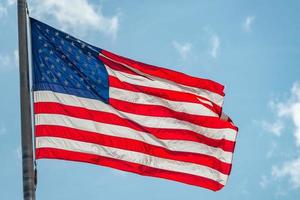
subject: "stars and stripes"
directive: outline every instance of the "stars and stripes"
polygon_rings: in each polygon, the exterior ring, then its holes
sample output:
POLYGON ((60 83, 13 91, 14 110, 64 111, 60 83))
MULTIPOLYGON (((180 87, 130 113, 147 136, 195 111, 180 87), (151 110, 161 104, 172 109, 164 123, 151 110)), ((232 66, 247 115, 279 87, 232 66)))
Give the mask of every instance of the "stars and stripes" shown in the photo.
POLYGON ((213 81, 194 77, 167 69, 149 65, 116 55, 88 44, 31 18, 33 66, 33 79, 36 149, 36 159, 49 158, 86 162, 136 173, 143 175, 168 179, 203 187, 213 190, 220 190, 226 183, 231 170, 232 158, 238 129, 222 111, 222 107, 224 99, 223 86, 213 81))

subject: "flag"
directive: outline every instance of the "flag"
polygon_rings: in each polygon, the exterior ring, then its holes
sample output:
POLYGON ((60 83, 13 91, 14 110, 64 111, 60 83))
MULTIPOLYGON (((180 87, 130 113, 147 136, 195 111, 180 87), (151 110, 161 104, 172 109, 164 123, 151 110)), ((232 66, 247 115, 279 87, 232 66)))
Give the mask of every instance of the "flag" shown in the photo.
POLYGON ((36 159, 58 159, 83 162, 109 167, 142 175, 167 179, 202 187, 216 191, 221 189, 226 183, 231 170, 232 160, 237 133, 237 128, 232 122, 222 111, 222 107, 224 99, 224 87, 220 84, 210 80, 194 77, 175 71, 142 63, 117 55, 84 42, 34 19, 30 17, 31 29, 32 55, 32 83, 34 103, 34 114, 36 151, 36 159))

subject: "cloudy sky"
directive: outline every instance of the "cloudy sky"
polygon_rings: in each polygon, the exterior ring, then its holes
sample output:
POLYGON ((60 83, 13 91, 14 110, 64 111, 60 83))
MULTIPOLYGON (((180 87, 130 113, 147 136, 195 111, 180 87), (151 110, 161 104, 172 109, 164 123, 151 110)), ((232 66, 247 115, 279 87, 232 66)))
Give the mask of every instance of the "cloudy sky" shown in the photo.
MULTIPOLYGON (((225 110, 232 118, 239 128, 239 133, 234 157, 232 173, 224 189, 216 193, 207 190, 170 181, 140 176, 93 165, 72 162, 49 160, 38 160, 38 180, 37 197, 44 200, 89 199, 142 199, 146 200, 217 199, 289 199, 293 200, 300 196, 300 41, 300 2, 295 0, 281 1, 237 0, 223 1, 219 0, 207 1, 158 1, 76 0, 49 0, 28 0, 31 16, 50 24, 94 45, 134 59, 180 71, 193 75, 215 80, 226 86, 225 110)), ((0 0, 0 89, 1 93, 0 118, 0 199, 21 199, 22 195, 20 131, 19 90, 16 7, 15 0, 0 0)))

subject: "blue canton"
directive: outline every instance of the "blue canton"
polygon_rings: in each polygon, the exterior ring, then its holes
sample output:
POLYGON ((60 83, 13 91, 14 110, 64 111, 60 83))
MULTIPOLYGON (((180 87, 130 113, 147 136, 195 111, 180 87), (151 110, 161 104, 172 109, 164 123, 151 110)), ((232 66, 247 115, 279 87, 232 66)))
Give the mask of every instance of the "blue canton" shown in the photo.
POLYGON ((101 49, 88 44, 61 31, 55 29, 30 17, 31 27, 32 53, 33 71, 33 90, 47 90, 89 98, 101 100, 108 103, 109 93, 108 74, 102 62, 98 58, 101 49))

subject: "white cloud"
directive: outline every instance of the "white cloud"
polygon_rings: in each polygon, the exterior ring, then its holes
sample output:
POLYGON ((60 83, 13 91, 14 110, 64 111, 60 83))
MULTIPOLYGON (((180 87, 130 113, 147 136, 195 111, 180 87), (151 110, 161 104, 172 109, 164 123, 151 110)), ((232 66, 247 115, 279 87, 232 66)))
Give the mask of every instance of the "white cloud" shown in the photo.
POLYGON ((5 135, 7 132, 7 130, 5 126, 3 125, 5 124, 1 124, 0 127, 0 136, 3 135, 5 135))
POLYGON ((7 0, 7 5, 10 6, 15 5, 17 1, 18 0, 7 0))
POLYGON ((17 159, 21 160, 22 158, 22 151, 21 146, 19 146, 14 150, 13 154, 14 153, 17 158, 17 159))
POLYGON ((217 58, 220 46, 220 41, 219 37, 215 34, 211 35, 210 39, 210 43, 211 47, 210 54, 213 58, 217 58))
POLYGON ((7 14, 7 9, 4 5, 0 4, 0 18, 1 18, 7 14))
POLYGON ((259 183, 260 187, 264 189, 267 188, 268 184, 269 185, 270 180, 266 175, 262 175, 261 178, 260 182, 259 183))
POLYGON ((109 17, 104 16, 100 8, 96 10, 95 6, 91 4, 86 0, 72 0, 71 2, 68 0, 42 0, 44 1, 36 0, 32 0, 31 9, 32 7, 32 15, 41 18, 54 17, 57 22, 63 29, 80 31, 83 35, 87 30, 100 31, 112 37, 112 38, 116 38, 119 26, 119 14, 109 17))
POLYGON ((271 158, 275 153, 276 149, 277 151, 278 146, 276 142, 272 142, 271 147, 268 151, 266 156, 267 158, 271 158))
POLYGON ((18 50, 13 50, 15 51, 11 54, 0 54, 0 71, 9 71, 13 69, 16 69, 18 65, 18 50))
POLYGON ((266 121, 262 121, 261 123, 262 127, 264 130, 269 132, 275 135, 276 136, 280 136, 282 133, 283 128, 284 130, 284 126, 282 122, 278 120, 272 123, 266 121))
POLYGON ((20 65, 19 64, 19 53, 18 49, 15 49, 13 53, 14 55, 14 61, 16 66, 20 65))
POLYGON ((217 58, 220 50, 221 42, 220 37, 213 31, 209 28, 207 27, 203 27, 203 29, 206 33, 205 40, 208 40, 209 50, 209 55, 215 59, 217 58))
POLYGON ((271 106, 275 111, 277 115, 278 119, 292 119, 292 122, 295 128, 293 133, 296 141, 295 141, 297 146, 300 147, 300 84, 297 82, 295 82, 291 90, 291 95, 286 101, 282 102, 276 102, 272 101, 270 104, 271 106))
POLYGON ((243 21, 243 25, 242 25, 244 30, 247 32, 250 32, 253 24, 256 18, 255 16, 247 16, 244 22, 243 21))
POLYGON ((295 189, 300 188, 300 157, 299 157, 294 160, 286 162, 280 167, 276 166, 273 166, 272 171, 272 176, 276 179, 285 177, 289 177, 289 180, 292 185, 293 188, 295 189))
MULTIPOLYGON (((293 128, 293 133, 295 140, 296 147, 299 149, 300 147, 300 84, 297 82, 295 82, 292 87, 290 91, 290 95, 286 97, 286 99, 282 101, 275 100, 270 102, 269 104, 272 109, 275 113, 276 117, 275 123, 265 123, 267 122, 262 123, 263 127, 267 128, 271 132, 278 136, 280 135, 283 129, 284 123, 286 127, 288 123, 292 122, 293 128)), ((277 165, 272 167, 272 171, 271 174, 273 179, 275 180, 284 178, 288 178, 289 182, 293 189, 300 188, 300 155, 295 159, 284 162, 282 165, 277 165)), ((264 183, 262 181, 261 186, 263 187, 264 183)))
POLYGON ((286 190, 286 189, 280 187, 280 186, 278 187, 277 187, 275 195, 276 199, 282 199, 282 197, 286 196, 288 194, 286 190))
POLYGON ((190 53, 192 48, 192 45, 191 44, 186 42, 181 44, 182 43, 176 42, 178 41, 173 41, 172 44, 173 46, 177 51, 182 59, 185 60, 190 53))
POLYGON ((4 3, 5 2, 1 3, 0 4, 0 18, 1 18, 7 15, 8 10, 10 6, 12 6, 16 4, 16 0, 8 0, 4 3))
POLYGON ((11 59, 10 61, 10 56, 8 55, 1 55, 0 53, 0 66, 3 66, 0 68, 8 67, 10 63, 11 59))

